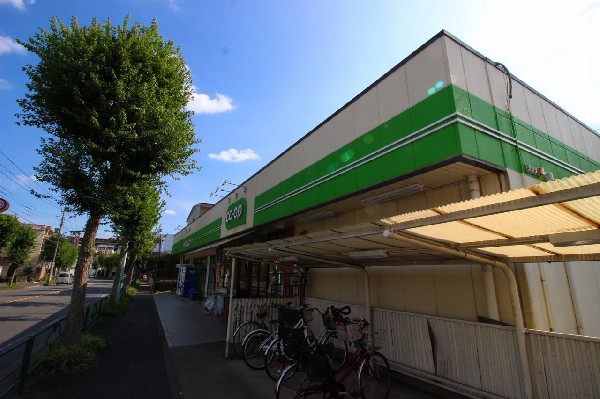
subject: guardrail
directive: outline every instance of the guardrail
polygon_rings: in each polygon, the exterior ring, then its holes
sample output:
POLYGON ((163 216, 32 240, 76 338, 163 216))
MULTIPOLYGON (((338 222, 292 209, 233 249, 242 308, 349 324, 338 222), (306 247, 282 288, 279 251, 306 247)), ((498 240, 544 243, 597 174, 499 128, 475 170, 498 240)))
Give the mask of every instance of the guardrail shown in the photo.
MULTIPOLYGON (((54 321, 37 331, 11 344, 0 351, 0 399, 4 397, 16 388, 21 395, 23 393, 27 376, 38 367, 39 367, 43 359, 43 354, 54 346, 59 343, 65 327, 66 321, 66 316, 54 321)), ((97 300, 85 305, 82 331, 94 320, 98 317, 103 305, 109 300, 109 295, 105 295, 97 300)))

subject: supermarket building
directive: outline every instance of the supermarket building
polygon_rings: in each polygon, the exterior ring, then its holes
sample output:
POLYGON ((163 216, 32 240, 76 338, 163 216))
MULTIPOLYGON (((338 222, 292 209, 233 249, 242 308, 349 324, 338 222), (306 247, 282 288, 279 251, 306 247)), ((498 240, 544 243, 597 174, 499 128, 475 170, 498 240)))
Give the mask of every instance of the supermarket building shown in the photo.
POLYGON ((355 316, 370 319, 374 341, 397 371, 472 397, 515 398, 600 397, 600 230, 600 136, 512 74, 505 66, 482 55, 443 30, 242 184, 223 183, 227 195, 214 205, 198 204, 190 213, 187 226, 174 237, 173 253, 181 255, 181 264, 197 266, 201 294, 222 297, 231 325, 236 306, 290 298, 316 306, 351 305, 355 316))

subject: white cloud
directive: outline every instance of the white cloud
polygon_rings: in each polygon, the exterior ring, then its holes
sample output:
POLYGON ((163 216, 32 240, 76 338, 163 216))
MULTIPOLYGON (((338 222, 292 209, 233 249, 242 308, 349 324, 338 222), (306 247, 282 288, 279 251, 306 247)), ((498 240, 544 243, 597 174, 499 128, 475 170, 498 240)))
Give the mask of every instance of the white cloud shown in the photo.
POLYGON ((24 10, 26 6, 26 5, 30 5, 35 4, 35 0, 25 0, 27 1, 21 0, 0 0, 0 5, 8 4, 11 5, 20 10, 24 10))
POLYGON ((164 211, 164 214, 171 215, 175 215, 176 213, 176 211, 169 209, 168 209, 164 211))
POLYGON ((247 149, 239 151, 232 148, 225 151, 222 151, 218 153, 210 153, 208 158, 228 162, 240 162, 252 160, 258 160, 261 158, 251 149, 247 149))
POLYGON ((233 103, 231 98, 225 95, 217 93, 215 98, 210 98, 210 96, 206 94, 196 92, 196 87, 193 87, 194 92, 187 106, 187 109, 199 114, 211 114, 233 111, 233 103))
POLYGON ((19 44, 8 36, 0 36, 0 55, 12 53, 24 54, 28 51, 23 46, 19 44))
POLYGON ((7 90, 12 88, 12 86, 6 79, 0 78, 0 90, 7 90))
POLYGON ((23 183, 26 183, 30 181, 38 181, 36 176, 34 175, 30 176, 24 175, 18 175, 16 176, 19 181, 23 183))

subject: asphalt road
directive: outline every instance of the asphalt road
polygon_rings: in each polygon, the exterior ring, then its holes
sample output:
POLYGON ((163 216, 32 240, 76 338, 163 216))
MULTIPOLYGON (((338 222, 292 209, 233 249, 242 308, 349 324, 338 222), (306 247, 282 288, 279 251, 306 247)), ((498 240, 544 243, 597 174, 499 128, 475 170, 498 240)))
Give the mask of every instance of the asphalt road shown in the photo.
MULTIPOLYGON (((18 289, 0 290, 0 327, 0 349, 7 346, 11 343, 36 331, 54 320, 66 315, 72 292, 72 286, 58 285, 45 286, 39 283, 39 285, 18 289)), ((86 303, 93 302, 103 295, 110 292, 112 281, 90 279, 86 292, 86 303)))

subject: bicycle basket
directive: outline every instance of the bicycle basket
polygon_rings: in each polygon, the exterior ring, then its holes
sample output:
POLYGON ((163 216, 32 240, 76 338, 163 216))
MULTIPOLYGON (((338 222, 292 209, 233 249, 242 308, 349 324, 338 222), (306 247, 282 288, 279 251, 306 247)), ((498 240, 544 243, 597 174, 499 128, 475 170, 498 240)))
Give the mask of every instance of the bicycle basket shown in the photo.
POLYGON ((336 330, 336 323, 333 316, 332 316, 330 312, 328 312, 322 316, 324 327, 329 330, 336 330))
POLYGON ((350 341, 351 342, 359 340, 363 337, 363 333, 359 324, 352 322, 336 322, 336 331, 339 339, 346 341, 350 341))
POLYGON ((285 329, 279 332, 282 340, 283 350, 286 356, 292 359, 298 359, 300 353, 302 349, 304 338, 304 334, 303 329, 285 329))
POLYGON ((283 325, 294 326, 302 317, 302 313, 295 309, 286 308, 280 307, 282 308, 278 308, 278 322, 283 325))
POLYGON ((303 349, 303 362, 307 377, 310 381, 315 382, 322 383, 330 379, 332 375, 332 370, 327 357, 319 348, 310 348, 305 346, 303 349))

